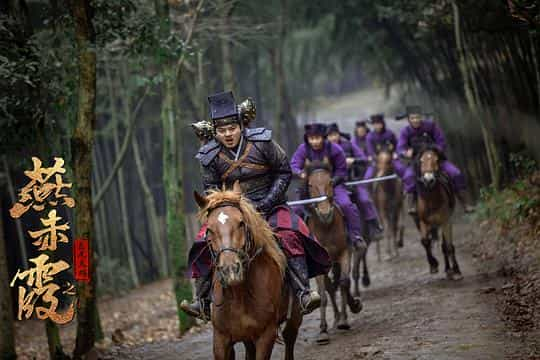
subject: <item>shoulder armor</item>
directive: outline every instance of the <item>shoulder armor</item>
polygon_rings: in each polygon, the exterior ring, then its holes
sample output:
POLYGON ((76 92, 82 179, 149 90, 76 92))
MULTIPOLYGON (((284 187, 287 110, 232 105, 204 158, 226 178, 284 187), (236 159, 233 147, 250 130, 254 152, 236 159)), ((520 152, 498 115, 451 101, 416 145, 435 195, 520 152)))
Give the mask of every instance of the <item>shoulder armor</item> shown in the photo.
POLYGON ((219 143, 215 140, 212 140, 200 148, 195 158, 199 160, 203 166, 208 166, 213 159, 217 156, 221 149, 221 147, 219 143))
POLYGON ((245 135, 248 140, 253 141, 270 141, 272 136, 272 131, 268 129, 264 128, 247 128, 245 131, 245 135))

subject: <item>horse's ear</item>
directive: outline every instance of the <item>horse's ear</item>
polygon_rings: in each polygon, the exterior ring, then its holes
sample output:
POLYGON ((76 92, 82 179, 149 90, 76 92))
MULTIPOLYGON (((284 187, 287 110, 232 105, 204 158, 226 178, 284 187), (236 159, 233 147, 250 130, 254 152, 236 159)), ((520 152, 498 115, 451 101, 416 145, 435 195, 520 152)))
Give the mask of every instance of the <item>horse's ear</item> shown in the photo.
POLYGON ((325 167, 330 165, 330 162, 327 156, 323 156, 325 157, 323 158, 322 163, 325 167))
POLYGON ((241 194, 242 193, 242 189, 241 189, 239 180, 236 180, 233 185, 233 191, 239 194, 241 194))
POLYGON ((195 200, 200 208, 202 208, 206 207, 208 203, 207 199, 196 191, 194 191, 194 196, 195 200))

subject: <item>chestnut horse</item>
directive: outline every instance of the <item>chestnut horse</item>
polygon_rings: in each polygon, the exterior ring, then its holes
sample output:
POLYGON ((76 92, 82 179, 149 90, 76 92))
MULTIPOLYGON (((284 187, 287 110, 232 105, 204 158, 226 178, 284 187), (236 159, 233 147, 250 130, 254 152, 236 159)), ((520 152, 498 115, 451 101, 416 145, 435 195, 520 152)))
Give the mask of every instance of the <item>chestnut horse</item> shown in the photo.
POLYGON ((196 200, 201 208, 201 220, 208 224, 207 237, 212 255, 214 268, 211 293, 213 299, 212 304, 213 345, 214 359, 223 360, 231 360, 235 358, 234 343, 244 342, 247 360, 266 360, 270 359, 280 324, 285 323, 282 335, 285 346, 285 360, 294 360, 294 347, 302 318, 297 298, 291 292, 285 282, 286 259, 268 223, 241 194, 239 183, 235 182, 233 190, 214 191, 205 197, 195 193, 196 200))
MULTIPOLYGON (((380 220, 384 229, 384 237, 386 240, 386 253, 388 258, 399 255, 398 248, 403 246, 404 227, 401 223, 402 219, 401 214, 403 210, 403 186, 401 180, 398 178, 375 183, 373 187, 373 199, 379 215, 380 220)), ((392 164, 393 158, 393 154, 392 147, 382 149, 377 153, 376 160, 376 177, 392 175, 394 171, 392 164)), ((381 257, 380 241, 377 241, 377 255, 380 262, 381 257)))
POLYGON ((307 179, 308 192, 311 198, 326 195, 329 199, 307 208, 308 215, 307 224, 310 230, 329 254, 332 264, 333 280, 327 275, 322 275, 317 277, 318 290, 321 297, 320 313, 321 317, 320 331, 316 343, 325 344, 329 342, 326 317, 326 307, 328 302, 326 292, 329 294, 334 311, 336 328, 344 330, 350 329, 347 318, 347 304, 352 312, 357 313, 361 311, 362 305, 359 299, 352 296, 350 290, 350 276, 349 278, 351 256, 350 249, 347 239, 346 223, 344 217, 333 201, 333 186, 331 182, 331 168, 327 159, 322 162, 312 162, 306 161, 305 168, 307 179), (338 308, 336 294, 338 286, 341 292, 341 309, 338 308))
POLYGON ((455 280, 460 280, 463 278, 455 255, 455 249, 453 243, 453 239, 451 219, 455 204, 455 199, 450 181, 447 175, 440 170, 439 165, 439 155, 437 151, 429 149, 421 153, 419 160, 419 176, 417 182, 417 191, 418 195, 417 210, 422 245, 425 247, 427 258, 430 268, 431 273, 438 273, 438 262, 432 253, 432 245, 433 237, 440 227, 442 230, 442 250, 444 257, 446 274, 448 279, 455 280))

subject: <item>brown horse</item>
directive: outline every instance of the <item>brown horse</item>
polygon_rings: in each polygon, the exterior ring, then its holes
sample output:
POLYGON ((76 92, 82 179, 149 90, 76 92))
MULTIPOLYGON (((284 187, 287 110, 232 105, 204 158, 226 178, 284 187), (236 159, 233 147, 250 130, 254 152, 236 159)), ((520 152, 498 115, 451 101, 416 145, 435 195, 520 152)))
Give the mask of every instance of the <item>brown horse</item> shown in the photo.
POLYGON ((445 262, 445 269, 448 279, 455 280, 459 280, 463 278, 455 255, 455 249, 453 243, 453 239, 451 219, 455 204, 454 196, 450 182, 448 178, 439 168, 439 156, 436 151, 428 149, 421 153, 419 160, 419 177, 417 181, 418 202, 417 207, 418 219, 422 245, 425 247, 428 262, 429 262, 431 273, 438 273, 438 262, 432 253, 432 244, 434 233, 436 233, 438 228, 442 228, 442 250, 445 262))
MULTIPOLYGON (((386 253, 388 258, 399 255, 398 248, 403 246, 404 227, 401 223, 401 217, 403 209, 403 186, 400 179, 393 179, 375 183, 373 187, 373 199, 384 229, 384 237, 386 240, 386 253)), ((392 165, 393 155, 392 149, 383 149, 377 153, 376 160, 376 176, 379 177, 391 175, 395 172, 392 165)), ((380 242, 377 240, 377 255, 380 262, 381 259, 380 242)))
POLYGON ((294 347, 302 317, 297 299, 290 291, 284 280, 286 264, 286 260, 268 223, 241 194, 240 187, 237 181, 232 191, 213 191, 206 198, 196 193, 195 197, 201 209, 201 220, 206 222, 208 227, 207 236, 213 259, 214 270, 212 285, 212 321, 214 333, 213 344, 214 359, 231 360, 235 358, 234 343, 243 342, 246 349, 246 360, 266 360, 270 359, 280 324, 285 323, 282 335, 285 345, 285 360, 294 360, 294 347))
POLYGON ((333 186, 331 182, 331 168, 326 158, 323 162, 306 162, 305 169, 307 176, 307 184, 310 197, 317 197, 326 195, 329 199, 308 208, 308 218, 307 223, 310 230, 317 238, 329 253, 332 263, 333 281, 327 274, 317 277, 318 290, 321 297, 320 313, 321 317, 320 332, 317 341, 321 345, 329 342, 326 317, 326 307, 328 302, 326 292, 329 294, 335 314, 335 324, 338 329, 346 330, 350 328, 347 318, 347 304, 352 312, 357 313, 361 311, 362 305, 359 299, 352 296, 350 290, 350 279, 349 275, 351 255, 347 239, 346 225, 344 217, 333 201, 333 186), (336 293, 339 286, 341 293, 341 310, 337 306, 336 293))

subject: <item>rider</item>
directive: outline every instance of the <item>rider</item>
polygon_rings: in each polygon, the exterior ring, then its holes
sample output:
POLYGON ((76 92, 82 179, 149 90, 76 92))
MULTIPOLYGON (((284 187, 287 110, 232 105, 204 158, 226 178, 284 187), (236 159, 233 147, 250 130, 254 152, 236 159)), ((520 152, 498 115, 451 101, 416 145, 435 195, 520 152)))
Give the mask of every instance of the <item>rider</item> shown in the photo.
MULTIPOLYGON (((379 151, 385 148, 393 152, 393 156, 392 165, 397 175, 401 178, 404 176, 406 168, 398 158, 396 151, 397 140, 394 132, 386 128, 386 122, 385 124, 384 114, 375 114, 370 117, 370 121, 373 127, 373 131, 368 134, 367 137, 368 161, 374 161, 379 151)), ((364 178, 369 179, 374 177, 376 173, 376 169, 374 165, 370 165, 367 170, 364 178)))
MULTIPOLYGON (((367 227, 367 234, 370 239, 373 239, 381 235, 382 229, 379 223, 376 209, 368 192, 365 186, 357 185, 353 194, 355 196, 359 211, 364 215, 367 227)), ((339 127, 336 123, 331 123, 327 129, 327 139, 332 143, 339 145, 345 153, 347 166, 349 168, 353 166, 356 160, 365 161, 367 158, 363 151, 345 137, 343 133, 341 133, 339 127)))
MULTIPOLYGON (((456 196, 463 206, 465 212, 472 212, 473 208, 468 204, 465 190, 466 186, 465 178, 462 172, 452 163, 444 158, 444 154, 446 149, 446 143, 444 135, 441 129, 432 121, 424 120, 420 106, 408 106, 407 113, 409 125, 401 130, 397 148, 398 153, 402 156, 411 159, 419 156, 421 151, 427 146, 438 151, 442 157, 440 166, 442 171, 450 177, 456 196)), ((408 212, 412 214, 416 213, 416 174, 414 166, 410 165, 406 170, 403 178, 408 200, 408 212)))
MULTIPOLYGON (((345 180, 347 176, 347 166, 345 154, 340 146, 329 142, 326 138, 326 124, 315 123, 305 125, 304 143, 299 146, 293 155, 291 161, 291 166, 293 173, 306 181, 307 175, 304 171, 304 167, 306 160, 313 161, 323 161, 326 157, 332 166, 332 181, 334 188, 334 199, 343 212, 348 226, 350 240, 355 246, 367 248, 367 244, 365 240, 362 236, 359 213, 356 205, 351 201, 346 187, 342 184, 345 180)), ((307 195, 304 187, 302 187, 303 196, 307 195)))
MULTIPOLYGON (((223 185, 229 188, 238 180, 244 195, 267 220, 273 229, 287 258, 289 281, 298 298, 303 314, 309 313, 320 305, 320 295, 309 288, 309 278, 327 272, 329 268, 329 256, 325 249, 311 236, 305 223, 286 206, 286 192, 292 176, 291 169, 286 155, 281 147, 271 139, 271 130, 263 128, 244 128, 241 114, 234 100, 232 92, 224 92, 209 96, 210 113, 216 137, 200 149, 196 157, 201 162, 204 190, 221 189, 223 185)), ((196 300, 190 304, 184 300, 181 305, 182 310, 190 315, 206 319, 210 317, 209 311, 211 283, 211 256, 204 236, 195 242, 189 253, 190 275, 196 279, 196 300)), ((204 226, 200 232, 201 236, 205 231, 204 226)))
POLYGON ((358 121, 355 124, 355 135, 353 141, 354 144, 359 148, 366 154, 367 154, 367 137, 370 131, 369 127, 367 125, 368 120, 364 120, 358 121))

